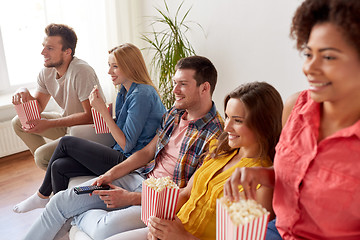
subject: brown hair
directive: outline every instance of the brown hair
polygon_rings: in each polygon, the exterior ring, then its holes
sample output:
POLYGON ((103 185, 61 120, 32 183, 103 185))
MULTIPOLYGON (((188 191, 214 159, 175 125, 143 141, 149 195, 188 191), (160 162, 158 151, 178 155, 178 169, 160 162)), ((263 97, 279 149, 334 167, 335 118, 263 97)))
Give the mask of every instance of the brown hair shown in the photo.
POLYGON ((195 73, 194 78, 197 82, 197 86, 201 85, 202 83, 209 82, 210 86, 210 94, 212 95, 215 89, 215 88, 217 81, 217 71, 216 69, 210 60, 204 57, 200 56, 192 56, 184 58, 183 58, 178 61, 175 67, 175 70, 182 69, 190 69, 195 70, 195 73))
POLYGON ((48 37, 51 36, 60 36, 62 40, 62 51, 64 51, 70 48, 72 52, 71 51, 71 56, 74 56, 77 42, 77 36, 73 29, 66 25, 62 24, 57 24, 51 23, 53 24, 49 24, 45 29, 45 32, 48 37))
POLYGON ((349 44, 350 44, 356 48, 359 56, 360 56, 360 0, 305 0, 297 9, 293 18, 290 34, 291 38, 295 39, 297 43, 296 44, 298 50, 303 50, 307 43, 312 29, 316 24, 329 22, 337 26, 342 32, 349 44))
MULTIPOLYGON (((224 109, 226 109, 229 99, 234 98, 239 99, 245 106, 247 113, 244 123, 248 127, 253 131, 260 146, 261 153, 261 157, 268 157, 273 160, 275 153, 275 147, 279 139, 282 127, 281 121, 283 106, 282 98, 276 89, 266 82, 252 82, 241 85, 227 95, 224 101, 224 109)), ((210 154, 211 158, 216 158, 217 156, 230 154, 232 150, 228 144, 228 134, 225 132, 219 137, 217 145, 210 154)))

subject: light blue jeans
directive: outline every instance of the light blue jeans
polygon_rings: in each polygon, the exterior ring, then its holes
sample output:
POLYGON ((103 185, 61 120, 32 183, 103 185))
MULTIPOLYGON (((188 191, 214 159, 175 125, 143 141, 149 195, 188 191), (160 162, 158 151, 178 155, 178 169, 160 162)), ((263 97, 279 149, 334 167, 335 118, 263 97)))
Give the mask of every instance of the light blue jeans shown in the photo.
MULTIPOLYGON (((92 238, 95 240, 100 239, 104 239, 118 233, 134 229, 146 227, 141 220, 141 206, 133 206, 120 209, 107 209, 106 204, 96 195, 91 196, 87 194, 78 195, 71 189, 59 192, 52 197, 41 216, 36 221, 32 226, 24 239, 29 240, 46 240, 53 239, 64 224, 67 219, 74 217, 73 224, 75 224, 92 238)), ((131 173, 114 181, 113 184, 133 192, 141 192, 142 186, 142 181, 146 178, 138 173, 131 173)), ((96 179, 92 179, 81 185, 91 185, 96 179)))

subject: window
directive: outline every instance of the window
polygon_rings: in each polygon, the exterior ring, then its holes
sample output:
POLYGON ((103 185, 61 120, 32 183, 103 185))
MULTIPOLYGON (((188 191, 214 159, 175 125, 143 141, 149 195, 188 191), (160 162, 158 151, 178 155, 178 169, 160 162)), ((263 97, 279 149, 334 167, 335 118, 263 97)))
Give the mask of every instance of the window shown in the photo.
POLYGON ((11 91, 18 87, 23 85, 28 86, 29 83, 35 84, 36 80, 37 74, 42 66, 43 59, 40 53, 42 49, 41 43, 43 39, 45 21, 44 2, 41 0, 34 0, 30 1, 26 0, 15 0, 13 1, 2 1, 0 7, 0 28, 1 32, 0 47, 0 66, 1 82, 0 91, 11 91))

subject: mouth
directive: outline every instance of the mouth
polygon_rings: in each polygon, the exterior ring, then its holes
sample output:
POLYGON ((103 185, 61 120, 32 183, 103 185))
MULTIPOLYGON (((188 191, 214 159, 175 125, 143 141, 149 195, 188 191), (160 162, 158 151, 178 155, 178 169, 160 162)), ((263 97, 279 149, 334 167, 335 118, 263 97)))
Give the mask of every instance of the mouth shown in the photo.
POLYGON ((331 85, 331 82, 321 82, 309 81, 310 89, 311 90, 318 90, 327 86, 331 85))
POLYGON ((117 76, 111 76, 112 81, 115 81, 117 78, 117 76))
POLYGON ((184 99, 184 97, 176 96, 175 97, 176 102, 177 101, 182 101, 180 100, 184 99))
POLYGON ((235 135, 228 133, 228 139, 231 140, 238 138, 238 135, 235 135))

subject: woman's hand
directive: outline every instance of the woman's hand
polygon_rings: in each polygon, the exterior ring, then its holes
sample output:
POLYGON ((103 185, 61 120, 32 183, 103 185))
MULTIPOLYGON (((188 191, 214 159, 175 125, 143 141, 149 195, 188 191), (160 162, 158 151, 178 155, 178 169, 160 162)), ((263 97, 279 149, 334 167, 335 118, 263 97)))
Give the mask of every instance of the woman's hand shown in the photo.
POLYGON ((238 187, 241 184, 244 190, 245 197, 256 200, 256 188, 258 184, 273 188, 275 179, 274 172, 273 168, 251 167, 253 168, 237 168, 232 175, 226 182, 224 186, 224 195, 229 198, 229 200, 233 201, 237 201, 240 199, 240 195, 238 187))
POLYGON ((96 86, 95 86, 93 90, 91 92, 89 96, 90 105, 97 111, 101 114, 106 110, 107 112, 107 108, 105 104, 105 103, 99 93, 99 91, 96 86))
POLYGON ((149 229, 148 240, 158 240, 156 239, 167 240, 169 239, 174 240, 193 239, 197 239, 185 230, 182 223, 179 218, 175 216, 175 220, 174 221, 170 220, 166 220, 155 217, 150 217, 149 222, 149 229))

